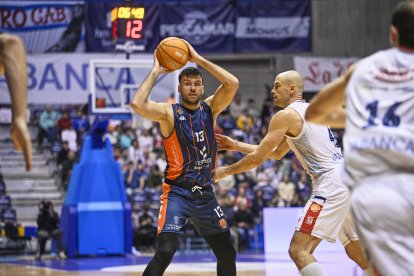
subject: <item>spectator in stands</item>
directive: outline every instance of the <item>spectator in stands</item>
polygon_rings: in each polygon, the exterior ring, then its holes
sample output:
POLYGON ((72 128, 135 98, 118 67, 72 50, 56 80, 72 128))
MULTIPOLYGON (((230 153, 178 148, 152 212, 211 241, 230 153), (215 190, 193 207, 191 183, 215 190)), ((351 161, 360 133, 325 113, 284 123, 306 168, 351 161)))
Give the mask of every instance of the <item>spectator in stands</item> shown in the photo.
POLYGON ((274 106, 272 96, 271 98, 270 96, 266 98, 262 106, 261 117, 260 115, 261 119, 263 128, 262 131, 262 135, 264 135, 267 131, 267 126, 270 119, 273 116, 274 112, 274 106))
POLYGON ((219 125, 223 131, 223 134, 228 135, 232 134, 233 130, 238 128, 235 120, 236 119, 232 117, 228 111, 227 112, 223 112, 217 119, 217 125, 219 125))
POLYGON ((237 187, 237 192, 235 197, 234 206, 235 210, 237 210, 238 206, 238 202, 244 199, 246 199, 247 208, 248 207, 250 207, 250 203, 248 199, 247 192, 248 194, 248 188, 249 186, 247 182, 241 182, 237 187))
POLYGON ((76 161, 75 160, 76 156, 74 152, 73 151, 69 151, 68 154, 68 159, 63 162, 61 172, 61 189, 62 187, 63 191, 66 191, 68 186, 73 167, 76 161))
POLYGON ((78 146, 77 141, 78 141, 76 132, 71 125, 68 128, 64 129, 61 133, 61 140, 62 142, 67 141, 68 143, 69 149, 74 152, 77 152, 78 148, 78 146))
POLYGON ((294 195, 296 191, 296 188, 293 182, 290 181, 289 175, 284 175, 283 179, 278 185, 278 190, 277 192, 281 200, 282 198, 283 202, 284 200, 285 206, 290 206, 293 199, 294 195))
POLYGON ((253 117, 249 115, 248 110, 246 109, 241 112, 240 116, 238 116, 236 121, 237 127, 245 132, 249 132, 253 127, 254 125, 254 121, 255 121, 253 117))
POLYGON ((148 177, 148 176, 145 170, 143 163, 139 160, 136 166, 136 170, 138 173, 138 189, 141 191, 143 191, 145 186, 145 183, 148 177))
POLYGON ((302 202, 305 203, 307 202, 310 196, 312 191, 312 187, 306 172, 303 172, 301 176, 301 177, 297 183, 297 193, 299 196, 302 202))
POLYGON ((149 205, 145 204, 142 209, 142 210, 138 215, 138 228, 134 230, 134 247, 140 251, 145 250, 154 250, 155 246, 155 242, 157 233, 157 228, 155 225, 156 218, 153 212, 149 210, 149 205))
POLYGON ((298 179, 299 180, 303 173, 306 173, 299 160, 296 156, 297 155, 293 155, 291 158, 291 170, 290 174, 292 182, 297 183, 298 179))
POLYGON ((131 128, 127 128, 126 130, 121 133, 120 140, 120 145, 122 149, 129 149, 129 146, 130 148, 132 142, 135 138, 133 132, 131 128))
POLYGON ((70 151, 69 149, 69 145, 68 141, 63 141, 61 150, 58 152, 57 159, 57 165, 58 169, 61 169, 63 164, 67 159, 68 161, 68 152, 70 151))
POLYGON ((160 169, 163 174, 167 165, 166 157, 165 152, 162 152, 158 155, 160 156, 156 159, 156 163, 160 169))
POLYGON ((157 164, 153 165, 147 180, 146 187, 152 190, 160 190, 163 183, 164 176, 157 164))
POLYGON ((150 134, 149 130, 144 129, 142 132, 141 136, 139 136, 138 141, 139 139, 139 143, 143 151, 148 153, 153 151, 154 141, 154 139, 150 134))
POLYGON ((248 203, 246 198, 240 198, 237 203, 237 209, 234 214, 233 219, 234 226, 235 226, 237 231, 238 247, 238 251, 241 252, 245 251, 246 249, 250 249, 249 233, 250 229, 254 226, 254 219, 252 213, 248 207, 248 203))
POLYGON ((67 259, 66 258, 62 242, 62 237, 63 231, 59 227, 59 223, 60 219, 57 213, 54 209, 52 201, 43 201, 39 203, 39 213, 37 219, 38 231, 37 233, 39 246, 38 247, 38 251, 36 255, 36 260, 41 260, 42 256, 45 252, 45 246, 48 239, 52 239, 56 240, 58 252, 58 258, 61 260, 67 259))
POLYGON ((235 96, 229 107, 229 111, 231 116, 235 119, 237 119, 242 113, 246 108, 246 104, 242 101, 242 99, 240 95, 235 95, 235 96))
POLYGON ((130 197, 131 197, 133 193, 133 189, 134 191, 138 186, 139 177, 139 173, 136 169, 133 161, 129 161, 127 169, 125 173, 124 174, 124 179, 126 192, 129 198, 130 197))
POLYGON ((137 139, 133 139, 135 140, 132 140, 131 144, 128 150, 129 152, 129 160, 134 162, 135 166, 137 164, 138 160, 142 159, 143 155, 143 154, 142 150, 137 139))
POLYGON ((0 74, 4 73, 6 80, 11 100, 12 120, 10 131, 11 138, 17 150, 22 150, 23 152, 26 164, 26 170, 31 170, 32 164, 32 150, 30 134, 27 125, 27 75, 27 65, 24 45, 21 39, 17 36, 4 33, 0 33, 0 74))
POLYGON ((260 117, 260 114, 257 108, 256 109, 256 104, 255 99, 251 98, 248 99, 246 110, 247 108, 247 113, 256 120, 260 117))
POLYGON ((72 126, 72 121, 69 117, 68 113, 65 110, 62 114, 62 115, 57 122, 57 127, 59 131, 60 136, 62 132, 62 131, 66 129, 67 129, 72 126))
POLYGON ((266 206, 267 208, 267 203, 265 199, 264 198, 264 193, 262 189, 257 189, 255 192, 255 196, 253 200, 252 201, 252 207, 251 209, 253 214, 255 218, 257 223, 261 223, 262 222, 263 214, 263 210, 266 206))
POLYGON ((58 133, 57 122, 59 116, 57 112, 53 110, 51 106, 50 105, 46 105, 45 110, 41 113, 39 122, 39 126, 38 137, 37 136, 39 147, 41 148, 43 144, 44 140, 44 138, 47 138, 47 140, 51 146, 53 146, 57 138, 58 133))
POLYGON ((77 114, 78 115, 73 118, 73 129, 76 131, 77 135, 77 144, 81 145, 83 140, 84 135, 85 135, 89 128, 89 122, 88 118, 86 114, 82 112, 82 109, 80 109, 77 114))

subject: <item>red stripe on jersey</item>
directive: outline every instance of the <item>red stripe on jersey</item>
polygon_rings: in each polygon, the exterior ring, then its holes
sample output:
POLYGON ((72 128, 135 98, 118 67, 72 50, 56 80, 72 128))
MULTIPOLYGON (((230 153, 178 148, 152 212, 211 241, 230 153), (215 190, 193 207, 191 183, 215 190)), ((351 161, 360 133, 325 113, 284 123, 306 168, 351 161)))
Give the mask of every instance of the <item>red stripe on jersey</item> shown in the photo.
POLYGON ((161 233, 161 229, 162 230, 166 220, 166 213, 168 205, 168 196, 171 189, 170 185, 163 183, 162 186, 162 190, 163 192, 161 196, 160 195, 160 200, 161 204, 159 213, 158 222, 158 228, 157 235, 161 233))
POLYGON ((166 178, 172 180, 173 180, 180 176, 181 173, 183 169, 183 164, 184 160, 179 141, 177 137, 176 131, 174 131, 172 135, 170 137, 166 138, 163 139, 166 156, 169 165, 167 168, 166 178))
POLYGON ((302 223, 300 227, 300 232, 311 234, 312 232, 317 219, 323 207, 323 206, 315 202, 312 202, 308 209, 306 214, 302 221, 302 223))

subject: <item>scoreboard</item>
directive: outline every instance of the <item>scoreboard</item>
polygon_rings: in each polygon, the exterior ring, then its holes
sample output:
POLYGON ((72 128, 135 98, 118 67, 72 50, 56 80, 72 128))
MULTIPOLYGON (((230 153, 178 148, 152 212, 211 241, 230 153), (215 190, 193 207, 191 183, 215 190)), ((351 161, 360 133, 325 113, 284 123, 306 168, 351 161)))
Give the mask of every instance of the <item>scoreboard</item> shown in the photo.
POLYGON ((143 23, 145 15, 145 8, 137 6, 138 7, 130 6, 119 6, 113 8, 111 12, 112 32, 112 39, 118 39, 139 40, 144 38, 144 25, 143 23))

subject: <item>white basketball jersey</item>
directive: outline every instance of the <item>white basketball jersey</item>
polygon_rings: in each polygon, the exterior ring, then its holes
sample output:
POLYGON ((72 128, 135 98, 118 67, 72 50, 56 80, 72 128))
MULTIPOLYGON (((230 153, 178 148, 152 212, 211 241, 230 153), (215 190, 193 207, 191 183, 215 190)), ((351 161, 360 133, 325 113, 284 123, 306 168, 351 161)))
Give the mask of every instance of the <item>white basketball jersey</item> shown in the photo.
POLYGON ((388 175, 392 173, 414 173, 414 53, 405 52, 395 47, 384 51, 380 51, 364 59, 358 63, 352 75, 346 88, 346 107, 347 111, 346 130, 344 138, 344 152, 346 167, 346 183, 352 185, 371 175, 388 175))
POLYGON ((288 144, 304 168, 311 177, 315 186, 322 180, 324 175, 338 169, 341 164, 341 159, 343 159, 340 146, 337 142, 331 130, 327 127, 306 122, 304 116, 309 104, 304 101, 295 101, 287 107, 295 110, 301 117, 303 121, 303 126, 301 131, 298 136, 292 137, 285 135, 288 144))

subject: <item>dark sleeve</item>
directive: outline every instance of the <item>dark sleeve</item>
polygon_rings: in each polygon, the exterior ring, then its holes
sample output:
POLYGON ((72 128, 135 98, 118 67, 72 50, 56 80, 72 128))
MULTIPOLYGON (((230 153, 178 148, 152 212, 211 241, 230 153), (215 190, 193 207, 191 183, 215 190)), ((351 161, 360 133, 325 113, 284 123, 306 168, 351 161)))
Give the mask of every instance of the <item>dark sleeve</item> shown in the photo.
POLYGON ((56 213, 58 212, 53 211, 52 214, 52 219, 54 224, 58 227, 58 226, 60 219, 58 214, 56 213))

